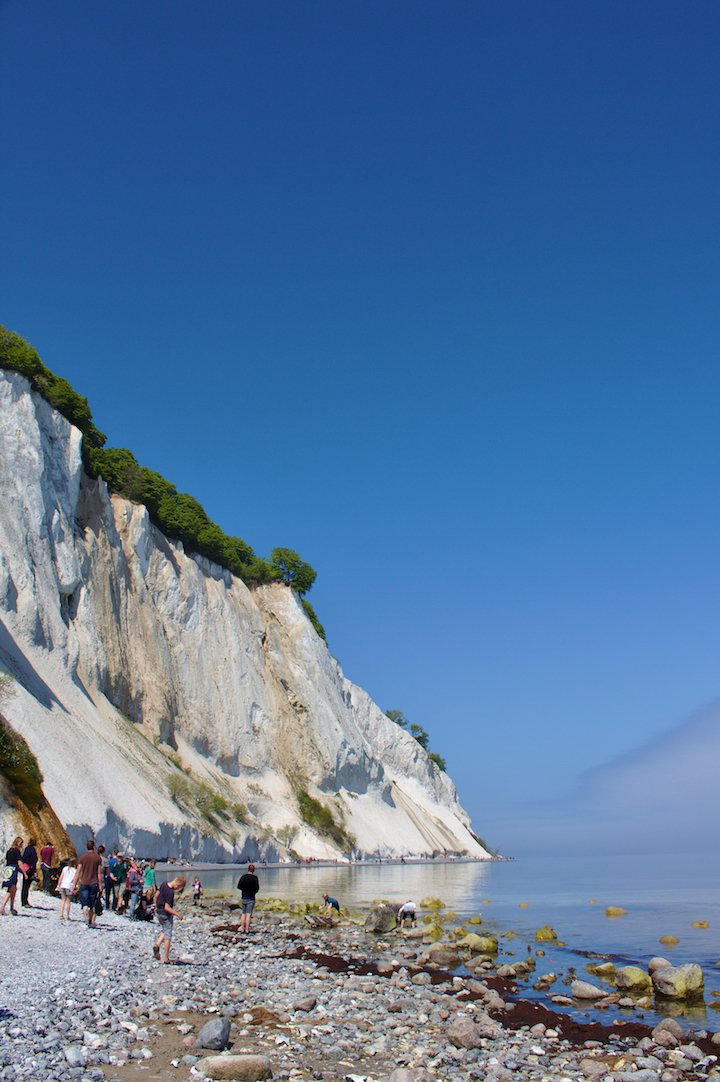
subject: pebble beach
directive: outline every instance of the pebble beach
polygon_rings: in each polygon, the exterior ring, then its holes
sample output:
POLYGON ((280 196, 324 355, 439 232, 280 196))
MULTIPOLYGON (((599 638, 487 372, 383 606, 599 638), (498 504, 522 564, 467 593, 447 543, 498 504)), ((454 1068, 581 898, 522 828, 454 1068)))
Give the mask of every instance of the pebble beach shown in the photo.
POLYGON ((195 908, 186 897, 179 903, 186 919, 176 923, 171 965, 161 965, 151 955, 157 927, 105 912, 94 930, 86 927, 75 904, 70 923, 58 920, 58 900, 34 891, 33 907, 0 919, 0 937, 5 964, 0 985, 0 1079, 75 1080, 82 1082, 217 1078, 347 1080, 351 1082, 438 1082, 587 1079, 614 1082, 682 1082, 686 1079, 719 1081, 720 1036, 667 1017, 653 1028, 633 1021, 606 1026, 599 1021, 583 1023, 539 1003, 522 1000, 522 982, 500 974, 490 959, 472 970, 443 968, 440 955, 431 962, 419 933, 369 932, 361 924, 345 920, 334 927, 310 928, 303 915, 279 904, 256 911, 251 934, 240 935, 238 909, 232 900, 210 900, 195 908))

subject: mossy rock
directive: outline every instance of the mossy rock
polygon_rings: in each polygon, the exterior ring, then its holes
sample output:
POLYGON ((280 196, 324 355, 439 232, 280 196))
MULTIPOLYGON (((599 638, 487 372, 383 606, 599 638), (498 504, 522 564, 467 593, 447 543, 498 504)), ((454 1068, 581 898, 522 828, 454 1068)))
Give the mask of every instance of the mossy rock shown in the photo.
POLYGON ((598 899, 592 898, 589 900, 589 904, 593 905, 598 904, 597 900, 598 899))
POLYGON ((535 935, 535 940, 538 942, 556 941, 558 937, 552 926, 548 924, 536 930, 535 935))
POLYGON ((443 915, 443 919, 449 921, 453 921, 458 919, 458 914, 452 911, 446 911, 443 915))
POLYGON ((467 923, 471 925, 478 925, 482 924, 482 918, 478 916, 473 916, 468 919, 467 923))
POLYGON ((458 947, 467 949, 476 954, 494 954, 498 952, 499 946, 497 937, 488 934, 482 935, 478 935, 474 933, 468 933, 465 937, 457 941, 455 945, 458 947))
POLYGON ((485 905, 489 905, 491 904, 491 900, 489 899, 484 899, 481 904, 485 905))
POLYGON ((508 939, 513 939, 518 937, 518 933, 512 929, 510 929, 502 933, 502 937, 508 939))
POLYGON ((692 922, 692 927, 700 929, 709 929, 709 922, 706 920, 699 920, 692 922))
POLYGON ((518 907, 521 908, 525 908, 523 909, 529 908, 529 903, 518 903, 518 907))
POLYGON ((431 909, 445 909, 445 904, 440 898, 429 896, 421 900, 420 904, 422 908, 431 909))
POLYGON ((615 973, 615 983, 617 988, 623 990, 640 993, 648 991, 652 988, 652 981, 648 973, 639 967, 630 965, 618 968, 615 973))
POLYGON ((610 918, 618 917, 623 915, 627 915, 627 911, 624 907, 618 906, 608 906, 605 910, 605 915, 610 918))
POLYGON ((664 935, 659 937, 659 942, 665 945, 672 946, 676 945, 680 942, 679 938, 673 935, 664 935))
POLYGON ((437 942, 443 938, 443 930, 438 924, 432 923, 427 925, 425 931, 424 940, 432 942, 437 942))
POLYGON ((467 929, 461 926, 459 926, 452 929, 449 934, 449 938, 452 940, 460 940, 468 935, 467 929))
POLYGON ((593 972, 597 975, 604 978, 610 978, 616 973, 616 966, 611 962, 606 962, 593 966, 593 972))

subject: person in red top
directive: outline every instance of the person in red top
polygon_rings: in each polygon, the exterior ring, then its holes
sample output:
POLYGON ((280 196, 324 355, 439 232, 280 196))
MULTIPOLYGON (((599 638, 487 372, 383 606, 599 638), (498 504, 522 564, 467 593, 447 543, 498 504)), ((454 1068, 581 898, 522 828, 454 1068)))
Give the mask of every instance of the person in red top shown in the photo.
POLYGON ((102 858, 95 850, 95 840, 87 840, 87 851, 78 859, 77 874, 75 884, 80 886, 80 902, 83 912, 83 918, 87 919, 88 927, 95 927, 95 903, 102 886, 102 858))
POLYGON ((53 845, 47 840, 45 844, 40 851, 40 866, 43 881, 42 888, 45 893, 50 893, 50 882, 55 850, 53 845))

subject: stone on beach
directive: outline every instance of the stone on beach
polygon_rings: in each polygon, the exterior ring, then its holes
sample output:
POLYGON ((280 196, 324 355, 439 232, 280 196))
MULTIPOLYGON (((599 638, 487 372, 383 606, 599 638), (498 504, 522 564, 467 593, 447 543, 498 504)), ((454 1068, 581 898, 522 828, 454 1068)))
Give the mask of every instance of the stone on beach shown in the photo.
POLYGON ((228 1055, 202 1058, 194 1067, 197 1074, 204 1074, 206 1078, 214 1080, 237 1080, 237 1082, 259 1082, 263 1080, 272 1078, 272 1071, 270 1061, 267 1056, 257 1055, 228 1055))
POLYGON ((631 965, 618 968, 615 973, 615 982, 618 989, 628 990, 638 992, 643 992, 651 989, 652 985, 652 980, 648 973, 636 966, 631 965))
POLYGON ((557 940, 557 935, 553 927, 548 924, 536 930, 535 935, 535 940, 539 942, 547 942, 557 940))
POLYGON ((605 910, 605 915, 611 918, 620 916, 627 915, 627 911, 624 907, 618 906, 608 906, 605 910))
POLYGON ((704 991, 704 980, 701 967, 696 964, 686 964, 678 967, 668 966, 655 970, 652 975, 652 981, 656 994, 668 998, 684 1000, 701 999, 704 991))
POLYGON ((571 995, 577 999, 585 999, 589 1000, 605 998, 608 995, 606 991, 588 982, 576 980, 571 984, 571 995))
POLYGON ((648 971, 650 974, 659 969, 673 964, 668 960, 660 956, 654 956, 648 964, 648 971))
POLYGON ((397 913, 399 906, 394 907, 386 904, 381 904, 373 907, 368 914, 364 924, 365 931, 383 934, 389 932, 396 926, 397 920, 397 913))
POLYGON ((669 934, 660 936, 658 941, 664 945, 671 946, 677 945, 680 941, 678 937, 669 934))
POLYGON ((226 1018, 215 1018, 204 1024, 197 1036, 197 1047, 218 1051, 222 1051, 228 1046, 230 1037, 230 1021, 226 1018))
POLYGON ((427 946, 421 956, 424 961, 437 965, 445 967, 454 967, 460 964, 461 959, 457 951, 454 947, 440 943, 427 946))
POLYGON ((498 949, 498 939, 493 935, 481 935, 471 933, 458 940, 454 945, 460 948, 466 948, 473 953, 497 953, 498 949))

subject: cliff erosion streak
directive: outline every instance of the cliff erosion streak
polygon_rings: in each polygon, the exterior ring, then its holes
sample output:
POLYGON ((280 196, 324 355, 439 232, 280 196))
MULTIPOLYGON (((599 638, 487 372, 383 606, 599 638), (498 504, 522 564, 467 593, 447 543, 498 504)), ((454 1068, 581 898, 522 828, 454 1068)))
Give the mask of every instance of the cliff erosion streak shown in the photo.
MULTIPOLYGON (((245 856, 297 854, 318 857, 449 853, 488 857, 469 830, 470 824, 450 778, 435 767, 417 741, 386 717, 365 692, 346 679, 289 588, 277 583, 251 590, 229 572, 170 541, 153 526, 144 507, 109 494, 102 480, 92 481, 82 472, 81 433, 31 390, 25 377, 0 369, 0 664, 15 680, 2 712, 36 755, 44 776, 44 794, 77 846, 91 832, 104 843, 142 852, 224 860, 245 856)), ((0 823, 6 836, 14 834, 19 812, 6 795, 0 798, 0 823)))

